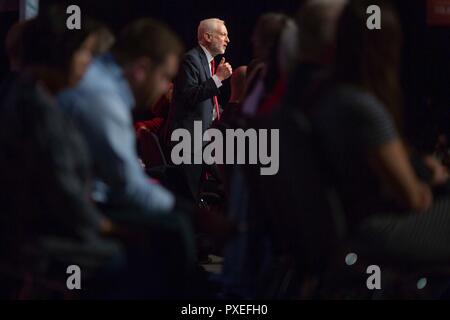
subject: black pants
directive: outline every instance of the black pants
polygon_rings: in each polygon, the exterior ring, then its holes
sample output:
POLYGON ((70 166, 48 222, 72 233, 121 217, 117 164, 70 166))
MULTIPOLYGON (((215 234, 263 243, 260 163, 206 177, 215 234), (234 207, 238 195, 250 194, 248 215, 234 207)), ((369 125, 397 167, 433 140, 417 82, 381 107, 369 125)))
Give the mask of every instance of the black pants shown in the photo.
POLYGON ((358 229, 358 238, 362 240, 366 245, 369 252, 397 260, 420 263, 450 263, 450 196, 445 196, 435 200, 434 205, 428 211, 421 213, 382 215, 372 216, 361 223, 358 229))

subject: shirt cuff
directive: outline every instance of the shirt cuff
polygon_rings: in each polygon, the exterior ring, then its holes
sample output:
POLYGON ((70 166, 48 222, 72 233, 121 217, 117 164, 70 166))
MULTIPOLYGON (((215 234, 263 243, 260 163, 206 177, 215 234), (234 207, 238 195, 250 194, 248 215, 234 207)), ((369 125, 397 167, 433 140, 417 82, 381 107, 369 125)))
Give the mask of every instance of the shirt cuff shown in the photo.
POLYGON ((222 86, 222 83, 217 76, 218 75, 215 75, 212 77, 218 89, 219 88, 222 86))

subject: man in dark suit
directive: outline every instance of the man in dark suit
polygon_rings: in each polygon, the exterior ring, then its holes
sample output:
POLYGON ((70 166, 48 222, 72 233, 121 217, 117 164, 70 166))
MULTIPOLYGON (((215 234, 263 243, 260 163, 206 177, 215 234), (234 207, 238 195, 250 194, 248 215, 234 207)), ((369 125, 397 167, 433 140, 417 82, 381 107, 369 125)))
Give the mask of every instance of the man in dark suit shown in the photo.
MULTIPOLYGON (((213 121, 220 118, 220 111, 217 98, 220 93, 221 83, 232 75, 232 66, 226 62, 224 57, 216 67, 214 57, 224 54, 229 43, 228 32, 223 20, 215 19, 207 19, 200 22, 198 29, 198 46, 186 53, 182 62, 177 79, 175 80, 173 102, 171 108, 170 131, 180 128, 187 129, 191 134, 192 141, 194 136, 194 121, 202 121, 202 134, 210 127, 213 121)), ((203 169, 201 164, 185 164, 183 168, 192 197, 197 198, 203 169)), ((195 148, 192 142, 191 155, 192 163, 195 156, 201 159, 204 143, 199 147, 195 148)))

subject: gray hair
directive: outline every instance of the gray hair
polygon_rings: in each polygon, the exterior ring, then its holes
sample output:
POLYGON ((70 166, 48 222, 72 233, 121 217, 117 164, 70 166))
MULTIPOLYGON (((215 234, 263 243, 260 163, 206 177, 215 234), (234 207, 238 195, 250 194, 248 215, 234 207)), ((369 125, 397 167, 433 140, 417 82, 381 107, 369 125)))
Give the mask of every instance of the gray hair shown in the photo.
POLYGON ((197 38, 199 43, 202 43, 204 33, 211 32, 215 32, 218 24, 225 24, 225 22, 224 21, 217 18, 210 18, 208 19, 202 20, 199 24, 197 38))

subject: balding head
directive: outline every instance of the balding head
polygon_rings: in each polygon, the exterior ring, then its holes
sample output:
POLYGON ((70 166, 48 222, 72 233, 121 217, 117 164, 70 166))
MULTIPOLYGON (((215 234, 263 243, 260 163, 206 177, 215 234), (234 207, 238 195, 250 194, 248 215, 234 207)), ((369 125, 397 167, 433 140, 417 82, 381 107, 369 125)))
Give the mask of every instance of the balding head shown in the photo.
POLYGON ((348 1, 346 0, 307 0, 301 8, 298 16, 300 57, 301 60, 315 60, 322 59, 329 49, 334 46, 337 21, 344 7, 348 1))
POLYGON ((198 39, 198 43, 207 48, 213 57, 219 54, 224 54, 227 46, 230 41, 228 37, 228 32, 224 21, 216 18, 209 18, 201 21, 198 27, 197 37, 198 39))

